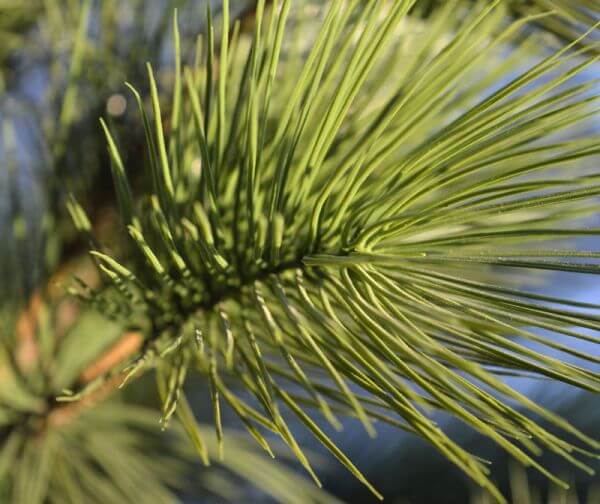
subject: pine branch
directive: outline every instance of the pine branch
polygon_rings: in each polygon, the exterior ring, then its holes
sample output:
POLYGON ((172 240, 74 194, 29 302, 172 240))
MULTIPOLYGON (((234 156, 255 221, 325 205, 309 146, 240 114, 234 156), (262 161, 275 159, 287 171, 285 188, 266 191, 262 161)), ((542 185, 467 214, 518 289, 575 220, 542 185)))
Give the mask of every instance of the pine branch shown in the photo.
MULTIPOLYGON (((92 255, 107 284, 99 290, 82 285, 73 292, 109 317, 124 320, 146 332, 142 354, 127 367, 124 383, 145 371, 158 368, 164 426, 178 409, 188 371, 201 372, 210 384, 218 446, 222 448, 221 406, 226 401, 264 450, 272 452, 259 427, 278 434, 319 485, 319 480, 284 418, 284 405, 359 479, 380 496, 305 410, 307 405, 337 427, 333 410, 358 418, 372 435, 374 419, 387 419, 423 437, 499 501, 504 501, 482 461, 452 440, 431 420, 430 410, 446 412, 491 439, 521 463, 535 468, 559 485, 567 485, 536 461, 543 447, 588 472, 592 469, 573 455, 597 457, 599 443, 504 383, 503 373, 547 377, 597 393, 600 376, 590 368, 547 355, 550 348, 593 363, 599 360, 556 341, 560 335, 597 343, 600 307, 556 296, 535 294, 523 288, 538 270, 598 275, 598 252, 566 248, 556 238, 598 235, 585 221, 597 212, 598 173, 586 171, 584 162, 598 158, 597 138, 585 129, 598 110, 592 82, 573 82, 598 61, 596 42, 587 43, 597 25, 552 54, 538 54, 523 33, 529 23, 550 19, 551 13, 536 13, 507 25, 503 2, 482 3, 463 14, 454 1, 435 11, 425 26, 409 14, 415 2, 329 2, 310 45, 286 32, 288 16, 307 28, 289 2, 258 3, 253 39, 229 38, 228 2, 224 2, 218 68, 214 68, 214 24, 209 10, 206 51, 195 58, 205 64, 183 69, 178 39, 175 44, 176 75, 171 114, 178 119, 168 136, 163 129, 160 97, 152 67, 148 65, 151 117, 140 93, 128 84, 139 107, 148 150, 148 174, 153 192, 134 197, 116 142, 105 126, 128 255, 123 261, 95 244, 92 255), (576 446, 533 421, 534 414, 578 440, 576 446), (255 398, 251 405, 237 396, 228 384, 233 380, 255 398), (509 51, 512 65, 501 64, 509 51)), ((72 201, 70 209, 77 227, 90 236, 83 209, 72 201)), ((186 415, 187 429, 194 439, 193 419, 186 415)))

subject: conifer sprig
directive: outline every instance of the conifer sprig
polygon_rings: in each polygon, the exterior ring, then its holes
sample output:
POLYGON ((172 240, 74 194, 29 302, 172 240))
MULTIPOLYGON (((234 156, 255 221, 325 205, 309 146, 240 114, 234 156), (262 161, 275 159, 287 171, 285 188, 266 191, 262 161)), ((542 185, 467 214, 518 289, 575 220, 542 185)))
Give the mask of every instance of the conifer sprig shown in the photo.
MULTIPOLYGON (((260 446, 272 455, 265 429, 279 435, 318 484, 318 478, 285 419, 290 412, 359 479, 380 496, 307 411, 317 411, 336 428, 341 415, 355 416, 372 435, 376 419, 424 437, 499 501, 505 500, 490 480, 487 464, 451 440, 430 417, 433 410, 448 413, 492 440, 526 466, 534 467, 558 484, 566 485, 536 461, 542 450, 552 451, 585 471, 593 471, 579 458, 597 455, 600 444, 503 382, 504 373, 554 379, 597 393, 600 376, 587 365, 599 360, 558 341, 558 335, 598 343, 600 306, 523 290, 523 284, 539 270, 598 275, 598 251, 567 248, 561 239, 595 236, 600 232, 584 224, 598 209, 598 173, 584 170, 582 161, 599 156, 598 138, 584 129, 597 112, 595 81, 575 81, 597 62, 597 43, 588 41, 597 25, 557 51, 541 54, 524 34, 527 24, 552 17, 552 13, 537 13, 508 24, 505 2, 483 2, 465 12, 452 0, 433 14, 426 27, 410 14, 414 0, 388 2, 328 1, 312 43, 285 35, 288 17, 297 15, 290 0, 275 1, 269 10, 259 0, 254 35, 247 41, 235 26, 229 41, 228 2, 224 1, 218 62, 209 7, 206 51, 195 58, 205 64, 183 69, 174 19, 176 61, 170 132, 165 131, 164 108, 149 64, 151 116, 142 96, 129 84, 140 110, 147 141, 151 193, 135 197, 115 141, 105 126, 120 210, 131 248, 130 258, 117 259, 104 249, 92 253, 108 284, 101 291, 82 288, 76 293, 109 316, 123 316, 147 329, 146 349, 127 369, 127 380, 149 369, 158 369, 165 425, 174 413, 183 419, 202 457, 206 457, 201 438, 183 404, 185 377, 192 369, 204 374, 210 386, 217 438, 224 454, 220 409, 226 404, 234 410, 260 446), (567 442, 531 418, 540 417, 578 442, 567 442), (577 364, 548 354, 551 349, 579 358, 577 364), (235 394, 238 385, 254 396, 252 402, 235 394)), ((76 224, 85 221, 81 207, 71 202, 76 224)), ((83 391, 62 399, 74 401, 83 391)))

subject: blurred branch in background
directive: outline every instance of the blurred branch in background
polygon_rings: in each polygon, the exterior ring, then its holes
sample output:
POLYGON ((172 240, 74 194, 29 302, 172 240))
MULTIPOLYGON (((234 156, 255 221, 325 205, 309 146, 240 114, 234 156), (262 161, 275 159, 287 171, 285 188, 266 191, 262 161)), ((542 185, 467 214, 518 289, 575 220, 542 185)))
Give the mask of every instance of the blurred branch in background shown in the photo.
MULTIPOLYGON (((107 326, 95 315, 60 293, 61 289, 53 289, 49 292, 34 294, 26 310, 21 311, 12 333, 4 325, 0 337, 0 499, 13 504, 103 502, 178 502, 181 496, 214 495, 224 500, 237 501, 243 489, 261 499, 268 495, 281 502, 337 502, 282 464, 276 465, 258 453, 252 445, 233 431, 228 431, 229 446, 235 456, 217 462, 217 444, 207 436, 209 427, 196 426, 198 439, 207 439, 204 448, 214 461, 212 469, 199 471, 193 462, 197 453, 185 440, 183 426, 176 421, 167 434, 157 429, 158 411, 153 404, 140 404, 140 389, 126 396, 117 390, 123 378, 115 375, 113 380, 98 387, 83 401, 76 403, 57 403, 55 398, 64 389, 91 382, 106 369, 130 358, 142 343, 139 333, 122 333, 118 326, 107 326)), ((78 274, 93 283, 95 274, 85 263, 78 266, 78 274)))

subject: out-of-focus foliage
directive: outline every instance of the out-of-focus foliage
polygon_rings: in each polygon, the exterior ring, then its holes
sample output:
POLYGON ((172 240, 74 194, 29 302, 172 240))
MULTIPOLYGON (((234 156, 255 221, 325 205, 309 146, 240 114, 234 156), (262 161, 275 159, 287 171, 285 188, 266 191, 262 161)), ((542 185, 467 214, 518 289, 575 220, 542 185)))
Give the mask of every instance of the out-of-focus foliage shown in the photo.
MULTIPOLYGON (((57 403, 55 399, 63 389, 89 382, 111 362, 119 362, 140 347, 141 339, 137 333, 124 333, 118 325, 108 326, 96 313, 81 310, 73 300, 61 297, 55 287, 43 297, 51 302, 45 302, 39 294, 34 295, 29 306, 19 314, 11 332, 8 315, 0 314, 3 324, 0 338, 0 501, 13 504, 138 502, 175 503, 184 495, 214 494, 224 501, 239 502, 241 488, 260 496, 269 495, 281 502, 337 502, 283 464, 276 465, 257 452, 256 448, 234 431, 228 431, 230 447, 235 456, 219 460, 217 443, 211 440, 204 446, 215 462, 211 468, 200 470, 194 466, 195 453, 178 421, 167 434, 157 429, 159 413, 156 409, 133 402, 117 390, 119 377, 96 388, 84 402, 66 404, 57 403)), ((210 427, 198 426, 197 434, 205 437, 210 427)))
MULTIPOLYGON (((566 489, 555 485, 551 485, 549 491, 544 495, 536 485, 531 483, 527 475, 526 469, 522 466, 513 463, 510 468, 510 502, 522 504, 541 504, 545 503, 550 504, 560 503, 571 504, 594 504, 600 500, 600 485, 596 484, 591 486, 583 497, 579 492, 576 486, 566 489)), ((473 494, 470 500, 470 504, 492 504, 495 500, 488 494, 479 490, 474 490, 473 494)))
MULTIPOLYGON (((520 18, 545 12, 556 12, 555 16, 532 20, 533 25, 567 43, 576 39, 581 32, 597 21, 600 13, 600 3, 596 0, 506 0, 505 3, 508 7, 510 13, 513 17, 520 18)), ((437 9, 444 5, 445 0, 423 0, 415 5, 415 10, 425 16, 429 15, 437 9)), ((597 33, 593 33, 588 40, 581 41, 581 45, 589 45, 594 51, 599 51, 595 45, 599 40, 597 33)), ((475 4, 474 0, 468 0, 464 3, 475 4)))
POLYGON ((46 304, 39 294, 33 296, 29 307, 21 312, 12 327, 4 315, 0 347, 0 501, 18 504, 81 502, 134 502, 138 498, 154 502, 176 502, 174 490, 182 487, 186 476, 186 457, 179 437, 175 433, 168 439, 151 429, 156 417, 154 411, 113 399, 104 401, 111 392, 111 385, 107 384, 85 403, 63 406, 56 403, 55 398, 64 387, 71 386, 94 369, 88 366, 121 337, 118 326, 105 327, 101 334, 96 329, 101 320, 91 312, 80 313, 73 300, 63 299, 46 304))
POLYGON ((14 52, 19 50, 27 43, 26 39, 28 31, 36 22, 40 13, 39 4, 34 0, 30 2, 20 2, 13 0, 2 0, 0 3, 0 65, 4 65, 6 61, 14 52))

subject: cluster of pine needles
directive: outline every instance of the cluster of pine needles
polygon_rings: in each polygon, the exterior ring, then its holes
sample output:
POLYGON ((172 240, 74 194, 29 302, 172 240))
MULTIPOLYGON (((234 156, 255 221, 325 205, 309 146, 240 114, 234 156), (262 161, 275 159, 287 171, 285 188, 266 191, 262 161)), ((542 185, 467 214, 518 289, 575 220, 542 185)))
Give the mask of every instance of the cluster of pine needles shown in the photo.
MULTIPOLYGON (((126 367, 123 385, 148 370, 156 370, 165 428, 174 414, 181 419, 202 459, 208 464, 207 446, 189 409, 183 387, 188 373, 202 373, 210 386, 217 440, 223 457, 222 406, 229 405, 259 444, 272 456, 268 431, 279 435, 318 484, 319 479, 291 430, 289 416, 294 416, 361 481, 380 496, 351 461, 324 432, 317 414, 338 429, 342 415, 358 418, 369 435, 375 435, 375 421, 387 423, 424 438, 499 501, 505 500, 491 481, 488 464, 453 441, 431 418, 436 411, 451 415, 500 446, 526 467, 534 467, 560 486, 565 484, 537 461, 542 451, 553 452, 586 472, 593 471, 582 459, 598 456, 599 443, 505 383, 505 374, 561 381, 588 391, 599 391, 600 376, 589 367, 600 359, 559 341, 567 337, 598 343, 599 306, 524 289, 543 270, 591 275, 600 273, 599 252, 568 248, 563 241, 598 236, 600 229, 588 225, 598 211, 599 175, 584 168, 600 151, 598 139, 587 127, 597 114, 597 82, 584 76, 598 61, 597 23, 552 51, 541 50, 531 24, 552 23, 557 14, 541 10, 507 23, 509 2, 445 2, 423 23, 414 0, 366 2, 355 0, 325 2, 304 23, 290 0, 258 3, 253 37, 244 37, 236 23, 231 31, 228 0, 223 1, 220 26, 208 8, 206 35, 199 37, 192 64, 183 64, 176 15, 174 21, 175 65, 168 118, 149 63, 149 102, 129 83, 147 140, 147 163, 121 157, 120 147, 128 138, 117 138, 103 120, 122 226, 123 252, 119 256, 97 243, 83 208, 73 197, 68 205, 76 226, 91 241, 92 257, 107 281, 100 290, 79 282, 71 291, 110 318, 121 319, 145 332, 144 351, 126 367), (130 181, 144 166, 151 189, 134 190, 130 181), (576 364, 551 355, 552 351, 576 358, 576 364)), ((60 400, 77 401, 110 378, 110 373, 78 391, 66 391, 60 400)))

